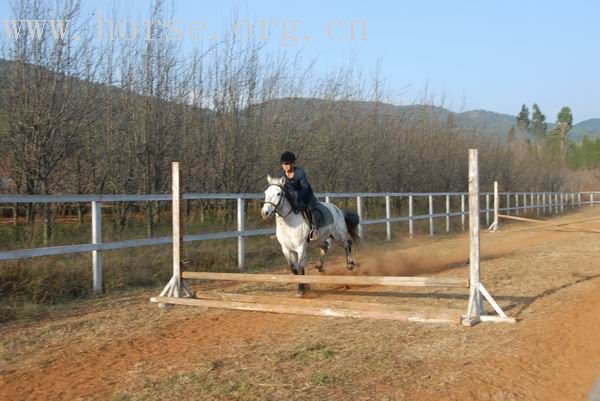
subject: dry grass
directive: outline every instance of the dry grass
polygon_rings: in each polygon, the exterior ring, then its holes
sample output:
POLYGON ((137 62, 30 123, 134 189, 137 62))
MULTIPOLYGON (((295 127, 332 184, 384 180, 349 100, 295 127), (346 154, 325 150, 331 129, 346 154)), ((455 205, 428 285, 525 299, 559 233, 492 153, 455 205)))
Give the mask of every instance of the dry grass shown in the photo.
MULTIPOLYGON (((540 324, 553 323, 557 308, 571 303, 594 289, 600 276, 593 263, 600 249, 596 234, 539 230, 533 225, 519 224, 482 237, 483 281, 507 312, 522 321, 516 325, 480 325, 468 330, 459 326, 410 324, 395 322, 262 314, 180 307, 161 311, 146 301, 156 290, 141 290, 84 300, 41 320, 9 323, 2 330, 1 375, 13 386, 22 378, 28 379, 27 399, 55 399, 61 383, 74 383, 76 390, 61 389, 84 399, 135 400, 154 399, 204 399, 208 400, 425 399, 432 394, 448 394, 449 389, 456 391, 467 373, 479 384, 481 395, 462 394, 455 399, 488 399, 482 394, 495 394, 494 387, 486 384, 496 380, 529 380, 513 370, 499 371, 488 364, 520 359, 523 350, 541 341, 558 341, 549 329, 543 340, 535 327, 540 324), (536 331, 536 336, 523 336, 530 331, 536 331)), ((466 250, 465 237, 454 237, 434 241, 416 240, 416 246, 398 250, 388 247, 385 258, 376 259, 366 248, 361 255, 361 270, 403 265, 403 260, 418 261, 417 267, 453 277, 465 277, 468 268, 461 261, 466 250)), ((324 288, 312 295, 329 299, 361 299, 413 306, 464 307, 467 297, 466 291, 436 289, 387 292, 374 286, 333 293, 324 288)), ((290 296, 294 286, 267 286, 239 284, 226 287, 227 291, 270 293, 275 296, 290 296)), ((529 387, 515 387, 516 398, 509 394, 503 399, 537 399, 525 396, 529 387)), ((596 211, 588 210, 572 219, 598 217, 596 211)), ((530 360, 518 369, 528 369, 537 364, 530 360)), ((334 260, 329 269, 340 269, 340 263, 334 260)))

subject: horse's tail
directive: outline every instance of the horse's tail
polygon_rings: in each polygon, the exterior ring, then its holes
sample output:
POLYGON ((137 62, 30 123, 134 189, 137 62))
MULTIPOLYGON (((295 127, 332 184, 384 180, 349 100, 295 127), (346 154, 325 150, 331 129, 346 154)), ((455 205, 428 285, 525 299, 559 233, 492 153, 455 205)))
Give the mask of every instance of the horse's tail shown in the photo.
POLYGON ((361 239, 357 231, 360 219, 357 213, 347 210, 343 210, 344 220, 345 220, 346 226, 348 233, 357 246, 360 244, 361 239))

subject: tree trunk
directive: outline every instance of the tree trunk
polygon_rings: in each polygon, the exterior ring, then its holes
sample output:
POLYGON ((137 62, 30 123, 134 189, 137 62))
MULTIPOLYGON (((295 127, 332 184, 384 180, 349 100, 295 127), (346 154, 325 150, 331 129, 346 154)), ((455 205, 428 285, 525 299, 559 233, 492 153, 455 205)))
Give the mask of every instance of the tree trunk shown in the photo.
POLYGON ((153 238, 154 230, 153 207, 153 206, 151 201, 148 202, 146 202, 146 225, 147 237, 151 238, 152 236, 153 238))
POLYGON ((44 206, 44 217, 43 240, 43 244, 46 248, 49 244, 52 238, 53 230, 52 207, 51 203, 45 203, 44 206))

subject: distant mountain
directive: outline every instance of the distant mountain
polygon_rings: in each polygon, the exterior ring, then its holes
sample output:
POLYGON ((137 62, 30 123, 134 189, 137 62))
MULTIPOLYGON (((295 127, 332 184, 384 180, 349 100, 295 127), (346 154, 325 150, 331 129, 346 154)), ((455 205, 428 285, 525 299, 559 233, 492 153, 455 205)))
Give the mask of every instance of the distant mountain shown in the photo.
MULTIPOLYGON (((376 108, 379 116, 386 118, 406 119, 417 118, 426 114, 434 117, 441 122, 447 122, 451 115, 457 127, 462 127, 471 131, 477 131, 485 135, 500 136, 506 136, 516 121, 516 116, 484 110, 474 110, 457 113, 438 106, 428 105, 412 105, 400 106, 387 103, 366 101, 336 101, 332 103, 328 100, 309 98, 281 98, 266 102, 267 106, 283 111, 294 116, 294 120, 299 124, 310 122, 310 116, 316 115, 318 110, 334 104, 344 106, 338 109, 338 118, 344 118, 343 113, 350 113, 355 116, 368 115, 376 108)), ((600 118, 586 120, 574 125, 569 135, 570 139, 576 142, 580 142, 586 133, 590 138, 600 137, 600 118)), ((549 122, 548 127, 549 132, 556 124, 549 122)))
POLYGON ((481 132, 492 135, 506 136, 511 128, 515 123, 515 116, 484 110, 474 110, 455 114, 457 115, 457 119, 464 127, 475 129, 481 132))
POLYGON ((589 138, 595 138, 600 137, 600 118, 593 118, 581 122, 577 124, 575 124, 570 132, 569 137, 572 140, 576 142, 580 142, 586 134, 589 138))
MULTIPOLYGON (((417 104, 402 106, 379 102, 367 101, 334 101, 312 98, 281 98, 267 101, 263 105, 286 114, 297 124, 305 124, 310 123, 312 117, 318 115, 317 111, 324 107, 330 107, 335 104, 345 107, 332 107, 337 118, 345 118, 344 113, 350 113, 354 116, 368 115, 375 109, 381 118, 407 119, 418 118, 427 115, 445 123, 452 119, 456 127, 479 132, 486 135, 499 136, 506 136, 511 128, 515 123, 516 116, 484 110, 474 110, 457 113, 438 106, 417 104)), ((580 143, 585 134, 592 138, 600 137, 600 118, 593 118, 574 125, 569 135, 569 139, 580 143)), ((7 85, 7 70, 11 62, 0 58, 0 89, 7 85)), ((555 124, 548 122, 548 129, 551 130, 555 124)), ((204 112, 210 113, 210 109, 203 109, 204 112)))

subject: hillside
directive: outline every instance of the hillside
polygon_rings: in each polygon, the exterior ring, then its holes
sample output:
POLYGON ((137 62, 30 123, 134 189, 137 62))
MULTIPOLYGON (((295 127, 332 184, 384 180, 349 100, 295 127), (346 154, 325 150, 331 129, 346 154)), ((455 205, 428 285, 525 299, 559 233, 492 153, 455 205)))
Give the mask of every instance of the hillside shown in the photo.
MULTIPOLYGON (((405 105, 395 105, 387 103, 368 101, 352 101, 338 100, 334 103, 342 107, 332 106, 329 100, 307 98, 283 98, 267 101, 268 107, 284 111, 289 115, 295 117, 302 117, 298 122, 311 120, 311 116, 320 108, 327 107, 342 112, 335 117, 346 117, 342 114, 349 112, 355 115, 369 114, 376 108, 379 116, 384 119, 388 118, 399 119, 413 119, 425 115, 432 117, 440 122, 452 122, 458 129, 462 128, 471 132, 477 132, 485 135, 498 136, 506 136, 515 120, 515 116, 479 109, 456 113, 439 106, 419 104, 405 105)), ((600 118, 593 118, 574 125, 569 138, 576 142, 580 142, 585 134, 592 138, 600 136, 600 118)), ((7 68, 11 62, 0 58, 0 88, 5 87, 7 82, 7 68)), ((554 125, 550 120, 548 126, 550 130, 554 125)), ((211 112, 207 108, 203 112, 211 112)), ((120 91, 116 87, 112 90, 120 91)))
POLYGON ((580 142, 586 134, 590 138, 600 137, 600 118, 593 118, 581 122, 574 125, 572 130, 570 134, 570 137, 573 141, 580 142))

